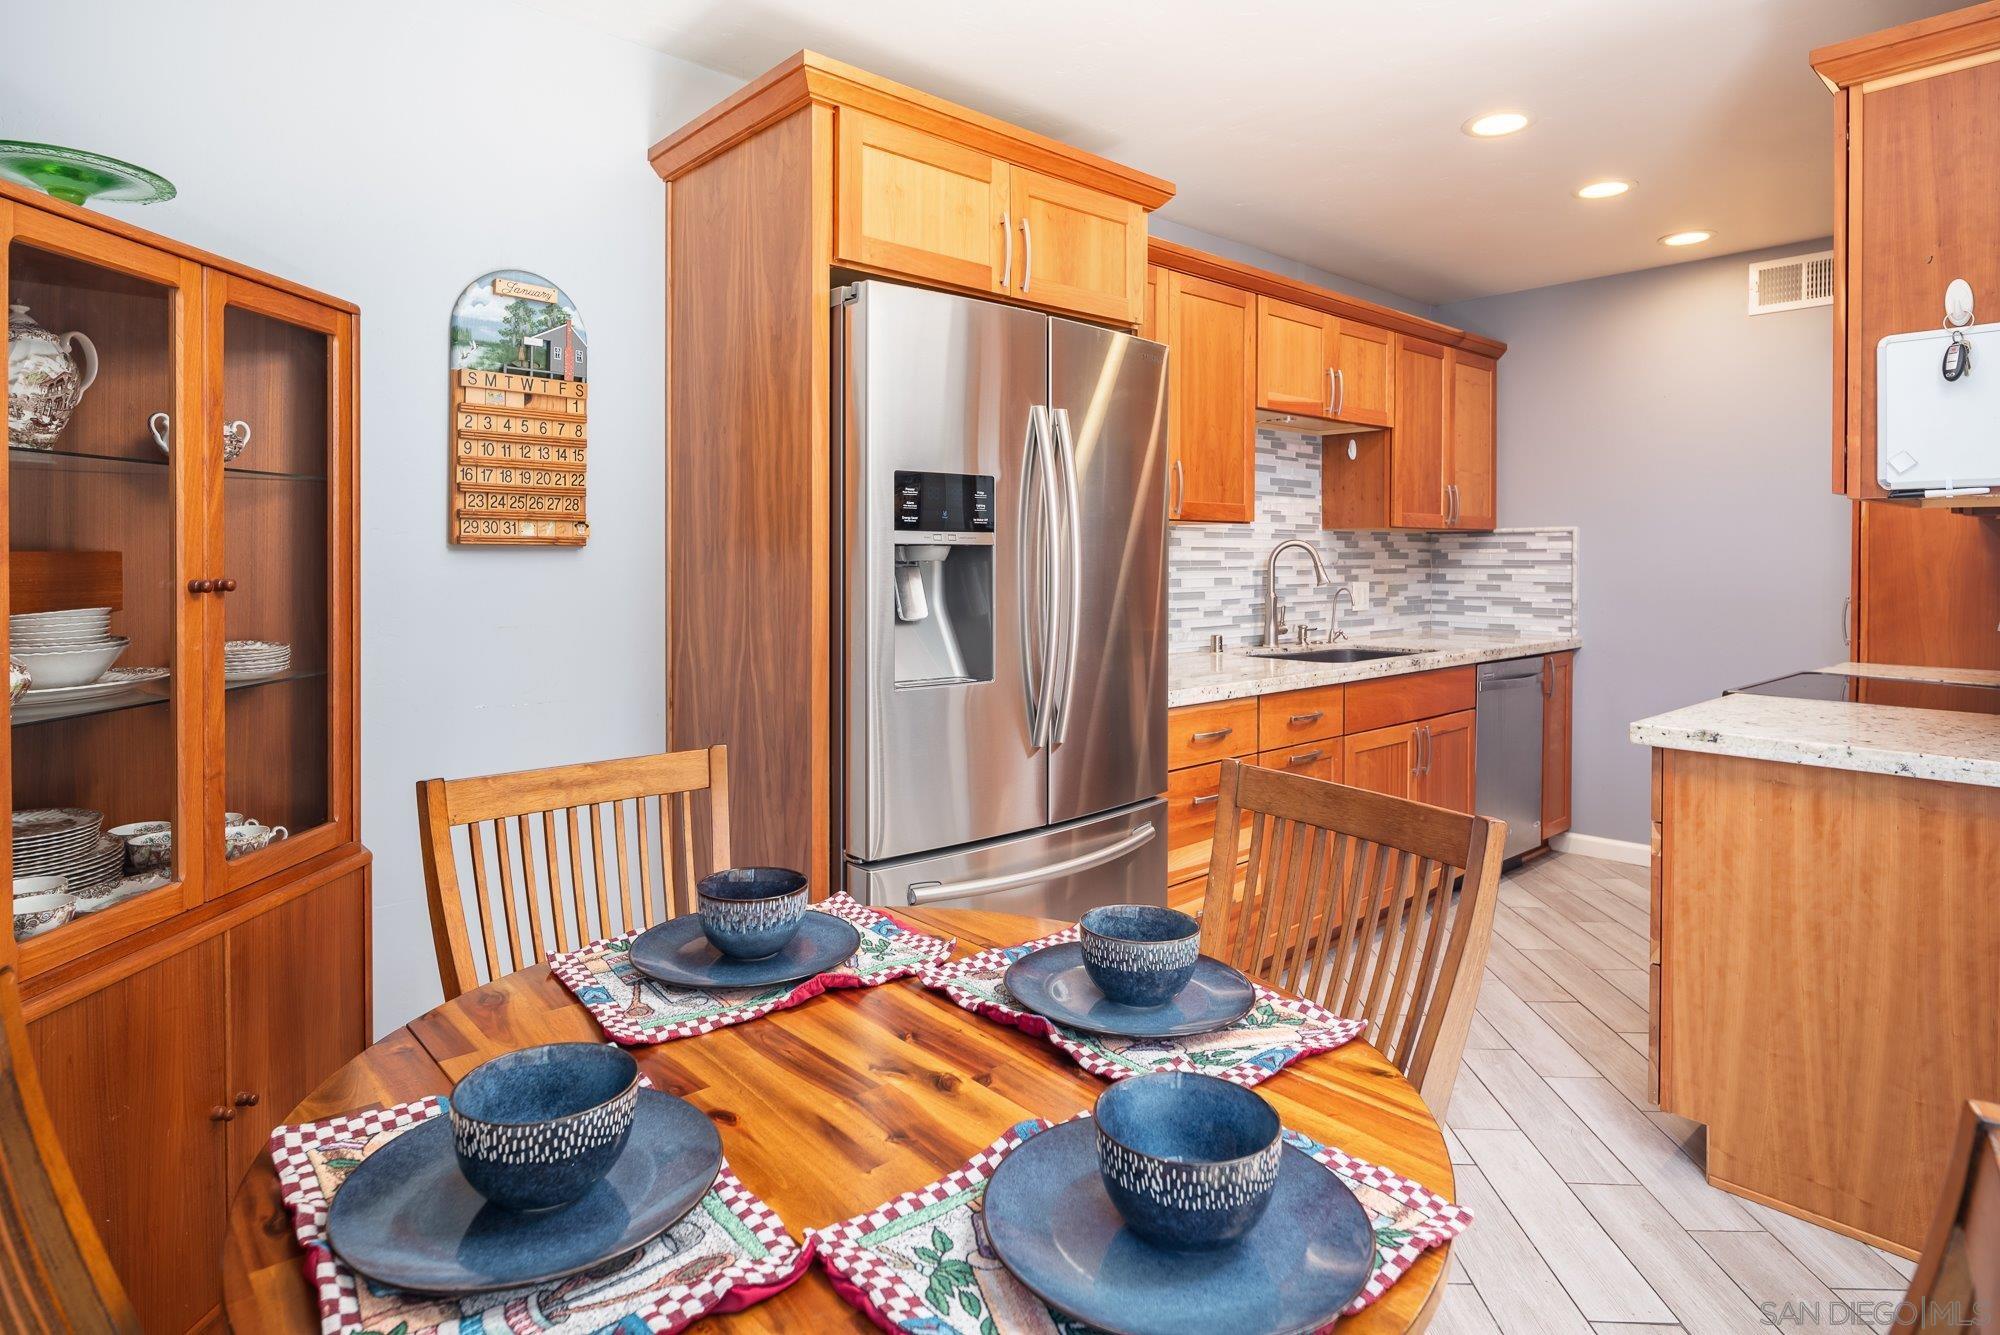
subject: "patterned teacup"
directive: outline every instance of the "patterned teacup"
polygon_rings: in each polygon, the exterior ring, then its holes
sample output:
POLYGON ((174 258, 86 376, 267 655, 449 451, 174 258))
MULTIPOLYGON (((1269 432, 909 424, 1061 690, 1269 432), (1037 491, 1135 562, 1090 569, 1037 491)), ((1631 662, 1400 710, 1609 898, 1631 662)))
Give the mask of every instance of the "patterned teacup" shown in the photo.
POLYGON ((15 878, 12 908, 15 940, 24 940, 54 929, 68 922, 74 915, 77 897, 69 891, 67 879, 58 875, 15 878))
POLYGON ((1145 1007, 1164 1005, 1180 992, 1191 978, 1199 955, 1200 924, 1195 918, 1179 911, 1151 905, 1109 905, 1087 911, 1080 921, 1081 954, 1087 973, 1107 999, 1123 1005, 1145 1007))
POLYGON ((640 1071, 630 1053, 599 1043, 561 1043, 524 1049, 489 1060, 462 1079, 449 1097, 449 1113, 457 1157, 467 1182, 496 1206, 519 1211, 548 1210, 573 1203, 587 1193, 615 1164, 629 1137, 636 1110, 640 1071))
POLYGON ((1098 1097, 1095 1114, 1100 1175, 1110 1199, 1131 1230, 1147 1242, 1172 1250, 1201 1250, 1232 1244, 1249 1232, 1269 1205, 1283 1151, 1278 1113, 1255 1091, 1210 1076, 1172 1071, 1136 1076, 1115 1084, 1098 1097))
POLYGON ((766 958, 783 949, 797 933, 807 908, 807 878, 801 873, 783 868, 753 867, 724 870, 702 878, 697 884, 698 911, 704 933, 719 952, 732 959, 753 960, 766 958))

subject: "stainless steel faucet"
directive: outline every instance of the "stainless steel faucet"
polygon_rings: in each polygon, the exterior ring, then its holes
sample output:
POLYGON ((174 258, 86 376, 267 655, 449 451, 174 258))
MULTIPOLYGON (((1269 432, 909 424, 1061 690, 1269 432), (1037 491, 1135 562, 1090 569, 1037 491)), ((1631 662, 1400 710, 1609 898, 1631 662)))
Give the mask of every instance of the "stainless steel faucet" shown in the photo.
POLYGON ((1315 587, 1322 587, 1330 582, 1323 560, 1315 547, 1302 539, 1288 539, 1275 545, 1268 556, 1266 564, 1266 602, 1264 624, 1264 644, 1268 647, 1278 647, 1287 629, 1282 602, 1277 592, 1276 569, 1280 557, 1289 550, 1295 549, 1303 551, 1310 557, 1315 579, 1315 587))
POLYGON ((1343 584, 1336 588, 1331 598, 1328 644, 1334 643, 1346 637, 1346 633, 1339 627, 1338 617, 1340 600, 1345 595, 1351 608, 1354 604, 1354 598, 1350 586, 1343 584))

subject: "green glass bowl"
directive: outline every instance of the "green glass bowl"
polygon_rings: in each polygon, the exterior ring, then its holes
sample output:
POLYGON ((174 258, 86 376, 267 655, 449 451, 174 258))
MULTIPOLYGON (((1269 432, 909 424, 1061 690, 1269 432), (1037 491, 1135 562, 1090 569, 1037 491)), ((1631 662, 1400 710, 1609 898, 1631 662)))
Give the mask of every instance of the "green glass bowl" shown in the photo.
POLYGON ((26 185, 73 204, 84 205, 93 200, 147 204, 172 199, 177 193, 173 184, 157 174, 127 162, 78 149, 24 141, 0 140, 0 178, 26 185))

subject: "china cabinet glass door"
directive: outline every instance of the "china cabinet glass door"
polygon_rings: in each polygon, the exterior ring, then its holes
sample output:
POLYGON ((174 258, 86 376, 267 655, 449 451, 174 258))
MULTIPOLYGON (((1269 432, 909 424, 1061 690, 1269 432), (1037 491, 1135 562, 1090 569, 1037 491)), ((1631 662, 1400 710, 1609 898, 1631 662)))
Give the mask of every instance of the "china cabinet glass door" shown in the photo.
POLYGON ((351 760, 335 743, 344 735, 350 688, 341 646, 351 635, 343 543, 335 530, 345 483, 341 386, 350 352, 344 316, 280 291, 211 271, 207 306, 211 366, 220 365, 220 419, 208 425, 218 453, 221 500, 205 594, 220 615, 224 797, 211 846, 230 869, 214 893, 245 884, 350 837, 339 828, 346 805, 341 792, 351 760))
POLYGON ((157 251, 0 201, 8 325, 7 454, 9 737, 14 921, 25 973, 65 959, 175 913, 195 901, 206 851, 184 835, 205 803, 194 756, 204 707, 186 669, 200 658, 200 612, 184 592, 185 553, 200 546, 202 499, 193 460, 181 456, 182 423, 197 415, 200 267, 157 251))

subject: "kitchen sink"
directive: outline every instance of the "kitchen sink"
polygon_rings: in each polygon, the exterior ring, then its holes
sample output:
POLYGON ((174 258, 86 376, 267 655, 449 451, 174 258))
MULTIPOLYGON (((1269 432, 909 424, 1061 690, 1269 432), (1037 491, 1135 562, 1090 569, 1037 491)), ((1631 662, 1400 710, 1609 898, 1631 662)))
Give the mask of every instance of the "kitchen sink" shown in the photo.
POLYGON ((1273 650, 1249 653, 1250 657, 1279 659, 1323 663, 1352 663, 1413 654, 1423 651, 1407 649, 1376 649, 1349 647, 1302 650, 1273 650))

